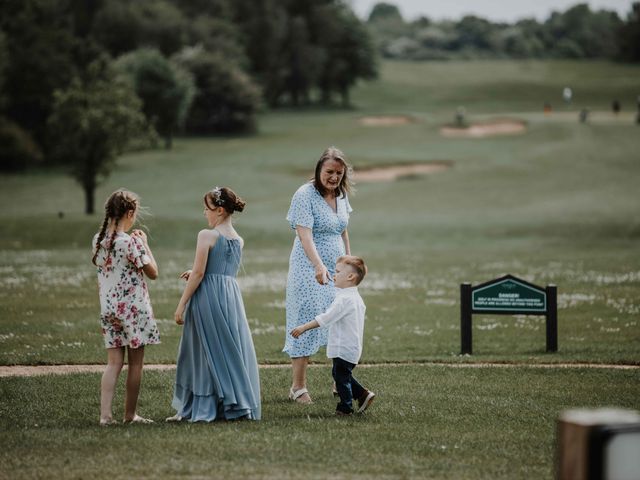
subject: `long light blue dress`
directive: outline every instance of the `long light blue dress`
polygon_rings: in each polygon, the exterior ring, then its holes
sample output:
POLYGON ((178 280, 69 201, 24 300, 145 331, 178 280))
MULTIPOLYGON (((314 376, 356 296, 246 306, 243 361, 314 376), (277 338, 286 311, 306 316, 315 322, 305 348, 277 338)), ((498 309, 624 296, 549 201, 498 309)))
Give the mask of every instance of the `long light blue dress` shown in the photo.
POLYGON ((239 239, 229 239, 221 235, 209 252, 204 278, 190 300, 185 311, 183 332, 178 353, 175 389, 172 405, 180 416, 192 422, 199 421, 230 420, 242 418, 257 420, 261 419, 260 381, 255 351, 245 312, 241 293, 236 278, 242 253, 239 239))
MULTIPOLYGON (((327 345, 327 329, 321 328, 309 330, 296 339, 288 333, 294 328, 314 319, 317 315, 324 312, 332 302, 335 296, 335 288, 332 280, 326 285, 319 284, 315 278, 315 269, 305 253, 301 242, 296 234, 290 257, 286 293, 286 326, 284 352, 293 358, 314 355, 321 346, 327 345)), ((298 188, 293 197, 287 217, 292 230, 298 225, 312 229, 313 239, 318 253, 333 279, 335 271, 337 257, 345 254, 345 246, 341 235, 347 227, 352 209, 346 196, 337 198, 337 209, 335 213, 311 182, 307 183, 298 188)))

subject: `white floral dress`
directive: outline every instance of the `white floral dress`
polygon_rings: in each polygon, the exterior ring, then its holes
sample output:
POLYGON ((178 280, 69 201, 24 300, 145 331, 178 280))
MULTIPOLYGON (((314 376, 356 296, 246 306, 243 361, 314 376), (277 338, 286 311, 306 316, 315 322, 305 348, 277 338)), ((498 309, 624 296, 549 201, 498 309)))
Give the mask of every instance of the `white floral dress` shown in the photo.
MULTIPOLYGON (((150 302, 149 294, 142 269, 150 260, 141 240, 122 232, 116 235, 113 247, 109 253, 111 240, 109 234, 103 239, 96 259, 101 311, 100 318, 105 348, 116 348, 127 346, 131 348, 160 343, 159 333, 150 302)), ((92 243, 95 249, 97 234, 92 243)))

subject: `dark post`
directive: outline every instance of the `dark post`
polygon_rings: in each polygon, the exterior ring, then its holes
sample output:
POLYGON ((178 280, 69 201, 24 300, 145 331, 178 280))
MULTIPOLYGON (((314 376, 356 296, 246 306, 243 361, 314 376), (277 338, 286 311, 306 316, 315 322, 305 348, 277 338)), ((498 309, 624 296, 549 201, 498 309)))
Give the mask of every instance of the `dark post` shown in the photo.
POLYGON ((461 354, 472 354, 472 316, 471 293, 471 283, 462 283, 460 287, 461 317, 461 354))
POLYGON ((558 344, 557 337, 558 339, 557 326, 557 287, 554 285, 549 285, 546 287, 547 301, 546 324, 546 352, 557 352, 558 348, 558 344))

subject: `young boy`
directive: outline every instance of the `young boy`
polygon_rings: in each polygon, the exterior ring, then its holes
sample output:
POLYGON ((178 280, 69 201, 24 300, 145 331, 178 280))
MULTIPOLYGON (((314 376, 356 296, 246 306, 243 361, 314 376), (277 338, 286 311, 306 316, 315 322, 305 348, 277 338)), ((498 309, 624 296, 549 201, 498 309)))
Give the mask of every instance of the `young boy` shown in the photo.
POLYGON ((357 412, 362 413, 370 406, 375 397, 374 393, 362 387, 352 375, 352 371, 356 366, 360 358, 362 351, 365 312, 366 308, 357 288, 366 274, 367 270, 365 263, 361 258, 354 256, 340 256, 337 261, 334 279, 334 284, 337 289, 336 297, 326 312, 319 315, 313 320, 295 328, 290 333, 296 339, 307 330, 319 327, 329 327, 327 350, 327 357, 333 359, 333 368, 332 373, 340 399, 336 409, 336 415, 350 415, 354 412, 353 399, 358 401, 357 412))

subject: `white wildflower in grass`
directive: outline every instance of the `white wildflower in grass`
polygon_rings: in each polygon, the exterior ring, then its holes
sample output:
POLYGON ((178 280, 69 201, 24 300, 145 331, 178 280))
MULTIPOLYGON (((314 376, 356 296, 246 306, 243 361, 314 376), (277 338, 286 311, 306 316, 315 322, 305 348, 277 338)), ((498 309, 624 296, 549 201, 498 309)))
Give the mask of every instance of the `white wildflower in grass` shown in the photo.
POLYGON ((497 322, 493 323, 487 324, 478 324, 473 327, 479 330, 493 330, 502 326, 497 322))
POLYGON ((428 298, 423 302, 427 305, 434 305, 453 306, 457 304, 456 300, 445 298, 428 298))
POLYGON ((0 334, 0 342, 16 338, 16 335, 13 333, 11 332, 7 334, 0 334))
POLYGON ((240 275, 237 280, 240 287, 243 292, 271 291, 274 292, 276 291, 283 292, 286 286, 287 271, 273 271, 271 272, 262 272, 249 275, 240 275))
POLYGON ((268 308, 285 309, 286 307, 286 302, 283 300, 275 300, 273 301, 268 303, 264 306, 270 307, 268 308))
POLYGON ((629 300, 625 298, 607 298, 606 301, 607 306, 611 307, 621 314, 625 314, 636 315, 640 313, 640 305, 635 305, 629 300))
POLYGON ((443 289, 438 289, 434 290, 428 290, 426 291, 426 295, 430 297, 441 297, 445 295, 446 293, 447 292, 443 289))
POLYGON ((61 326, 67 328, 76 326, 73 323, 69 322, 62 320, 64 321, 55 322, 54 325, 61 326))
POLYGON ((251 331, 253 335, 261 335, 284 332, 286 326, 282 325, 278 325, 270 324, 265 326, 255 327, 251 327, 251 331))
POLYGON ((557 295, 557 304, 559 309, 571 308, 581 304, 587 304, 592 305, 596 300, 596 296, 593 294, 588 294, 578 293, 568 294, 562 293, 557 295))
POLYGON ((413 282, 408 279, 404 275, 390 274, 371 273, 366 276, 361 288, 363 292, 370 292, 390 290, 401 290, 413 288, 413 282))
POLYGON ((413 329, 412 333, 419 336, 428 336, 432 335, 434 330, 432 329, 427 330, 423 330, 419 327, 417 326, 413 329))
POLYGON ((157 324, 166 325, 171 325, 175 324, 175 320, 174 319, 162 318, 157 318, 155 319, 157 324))
POLYGON ((514 327, 528 330, 537 331, 540 329, 542 323, 546 321, 544 317, 540 316, 536 316, 516 315, 515 320, 514 327))
POLYGON ((617 273, 606 273, 595 271, 588 271, 581 274, 576 278, 577 280, 598 285, 610 285, 631 283, 640 282, 640 271, 636 271, 617 273))
POLYGON ((282 323, 278 323, 264 322, 259 319, 255 318, 249 318, 248 321, 252 334, 257 335, 262 335, 274 333, 280 333, 285 331, 286 326, 282 323))
POLYGON ((75 300, 70 301, 65 304, 65 308, 72 309, 88 308, 92 308, 97 304, 94 302, 86 301, 74 299, 75 300))
POLYGON ((0 276, 0 289, 7 289, 19 287, 27 284, 28 280, 26 277, 17 275, 13 273, 9 276, 0 276))
POLYGON ((515 272, 523 270, 523 264, 516 260, 507 262, 502 261, 490 262, 479 266, 479 270, 484 271, 489 271, 494 272, 498 271, 503 272, 515 272))
POLYGON ((606 327, 602 326, 601 328, 600 326, 600 331, 606 333, 617 333, 621 331, 622 330, 618 327, 606 327))

